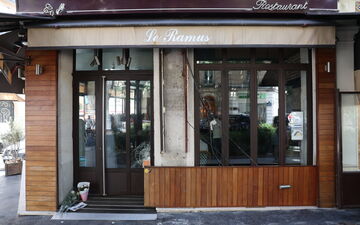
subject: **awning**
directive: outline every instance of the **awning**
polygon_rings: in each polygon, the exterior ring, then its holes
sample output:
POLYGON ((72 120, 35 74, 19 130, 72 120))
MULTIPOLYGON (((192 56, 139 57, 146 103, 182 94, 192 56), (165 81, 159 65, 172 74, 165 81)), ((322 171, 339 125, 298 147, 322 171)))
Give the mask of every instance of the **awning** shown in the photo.
POLYGON ((0 13, 0 32, 15 30, 19 29, 20 27, 20 22, 24 22, 37 21, 49 20, 53 19, 52 17, 44 16, 40 16, 24 15, 16 14, 0 13))
POLYGON ((28 28, 28 46, 31 48, 50 48, 54 49, 63 48, 102 48, 125 47, 230 47, 262 47, 277 46, 298 47, 331 46, 335 45, 335 26, 308 26, 292 25, 288 26, 272 25, 256 25, 241 26, 237 25, 221 26, 200 26, 179 25, 175 26, 141 26, 85 27, 41 28, 28 28))

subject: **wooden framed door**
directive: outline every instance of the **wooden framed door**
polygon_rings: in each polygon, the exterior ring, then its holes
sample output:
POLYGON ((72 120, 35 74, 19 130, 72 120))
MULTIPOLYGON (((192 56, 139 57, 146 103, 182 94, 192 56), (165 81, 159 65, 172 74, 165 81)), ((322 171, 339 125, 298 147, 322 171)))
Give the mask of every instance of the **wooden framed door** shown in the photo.
POLYGON ((97 195, 107 195, 111 196, 122 195, 143 195, 143 167, 152 163, 153 147, 153 125, 152 76, 148 74, 141 74, 131 75, 107 74, 100 76, 89 76, 85 79, 81 76, 74 80, 74 154, 74 158, 78 159, 75 165, 75 182, 86 181, 91 181, 90 193, 97 195))

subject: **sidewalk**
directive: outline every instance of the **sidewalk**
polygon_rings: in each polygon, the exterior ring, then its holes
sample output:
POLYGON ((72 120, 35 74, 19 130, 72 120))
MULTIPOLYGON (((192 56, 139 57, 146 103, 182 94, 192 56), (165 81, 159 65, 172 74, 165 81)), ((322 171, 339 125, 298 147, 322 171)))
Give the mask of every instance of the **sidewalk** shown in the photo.
POLYGON ((0 171, 0 225, 91 225, 109 225, 113 224, 130 225, 209 225, 324 225, 360 225, 360 209, 343 210, 333 209, 280 210, 276 211, 251 211, 229 212, 208 212, 186 213, 159 213, 157 221, 67 221, 51 220, 51 216, 17 216, 18 200, 21 176, 14 176, 4 177, 4 171, 0 171))

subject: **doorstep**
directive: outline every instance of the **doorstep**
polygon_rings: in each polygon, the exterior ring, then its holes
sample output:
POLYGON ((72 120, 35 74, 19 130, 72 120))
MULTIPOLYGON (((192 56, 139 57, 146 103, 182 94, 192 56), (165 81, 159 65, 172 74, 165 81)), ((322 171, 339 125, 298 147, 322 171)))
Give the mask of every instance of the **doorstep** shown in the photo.
POLYGON ((75 212, 57 213, 51 218, 54 220, 108 220, 112 221, 127 220, 157 220, 157 213, 155 208, 144 207, 144 203, 143 196, 129 196, 107 197, 98 197, 90 196, 88 200, 85 203, 88 205, 84 208, 82 208, 75 212))

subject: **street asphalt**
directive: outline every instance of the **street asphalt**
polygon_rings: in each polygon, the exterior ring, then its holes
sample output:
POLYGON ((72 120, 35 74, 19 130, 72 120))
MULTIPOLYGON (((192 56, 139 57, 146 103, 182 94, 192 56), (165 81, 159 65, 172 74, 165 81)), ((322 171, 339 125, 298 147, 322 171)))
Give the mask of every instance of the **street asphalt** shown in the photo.
POLYGON ((20 180, 20 176, 14 176, 4 177, 4 171, 0 171, 0 225, 78 225, 110 225, 114 224, 145 225, 185 225, 189 224, 194 225, 324 225, 360 225, 360 209, 349 209, 345 210, 333 209, 314 209, 292 210, 264 211, 248 211, 226 212, 208 212, 186 213, 159 213, 157 221, 72 221, 50 220, 51 216, 17 216, 17 211, 20 180))

